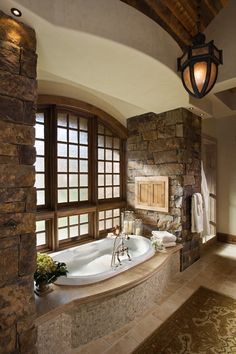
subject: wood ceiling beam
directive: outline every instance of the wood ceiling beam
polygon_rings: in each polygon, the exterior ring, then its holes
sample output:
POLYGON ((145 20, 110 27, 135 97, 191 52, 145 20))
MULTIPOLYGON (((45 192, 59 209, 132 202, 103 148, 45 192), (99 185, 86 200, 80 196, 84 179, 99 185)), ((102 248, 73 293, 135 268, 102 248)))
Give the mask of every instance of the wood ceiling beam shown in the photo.
POLYGON ((172 0, 164 0, 164 3, 175 16, 182 24, 191 36, 194 36, 195 32, 195 27, 196 23, 192 16, 189 16, 189 13, 180 1, 172 0))
POLYGON ((182 24, 178 20, 175 16, 162 2, 163 1, 149 0, 145 0, 146 4, 154 11, 158 18, 162 21, 164 29, 173 36, 173 34, 179 38, 181 42, 181 46, 188 44, 191 42, 191 36, 182 24))

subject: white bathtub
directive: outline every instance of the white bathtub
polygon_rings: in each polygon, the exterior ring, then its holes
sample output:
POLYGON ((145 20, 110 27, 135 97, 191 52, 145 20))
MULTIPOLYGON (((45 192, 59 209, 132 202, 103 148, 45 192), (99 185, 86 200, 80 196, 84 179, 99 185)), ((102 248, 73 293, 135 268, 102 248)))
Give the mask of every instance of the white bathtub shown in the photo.
POLYGON ((69 272, 65 278, 65 276, 59 277, 55 284, 64 285, 80 285, 91 284, 114 276, 148 259, 154 255, 154 251, 149 239, 141 236, 135 236, 131 235, 129 240, 125 240, 125 244, 129 249, 129 254, 131 258, 129 262, 127 255, 120 257, 122 265, 114 268, 111 267, 111 262, 114 239, 112 238, 108 238, 71 248, 67 250, 51 254, 52 258, 57 261, 66 263, 69 272))

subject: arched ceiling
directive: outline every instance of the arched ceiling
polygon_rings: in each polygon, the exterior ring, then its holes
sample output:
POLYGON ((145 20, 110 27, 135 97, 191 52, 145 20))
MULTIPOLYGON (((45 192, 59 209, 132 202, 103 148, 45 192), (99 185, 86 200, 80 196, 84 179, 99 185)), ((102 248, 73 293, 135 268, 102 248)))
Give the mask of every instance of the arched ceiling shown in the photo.
POLYGON ((183 0, 120 0, 132 6, 152 19, 166 30, 177 42, 182 47, 191 44, 193 38, 198 32, 197 28, 198 12, 200 16, 200 29, 203 33, 209 24, 228 2, 228 0, 193 0, 189 1, 183 0))
MULTIPOLYGON (((179 76, 176 71, 176 58, 181 55, 181 49, 175 40, 162 28, 152 20, 132 7, 118 0, 39 0, 1 0, 1 10, 9 14, 11 7, 18 7, 22 12, 22 21, 34 28, 37 36, 38 70, 38 79, 39 93, 48 94, 56 94, 86 101, 95 105, 113 115, 125 125, 128 117, 152 111, 158 113, 181 107, 195 106, 195 113, 205 112, 206 116, 213 114, 215 101, 222 106, 218 99, 212 94, 201 100, 190 99, 183 87, 179 76)), ((219 76, 219 82, 214 88, 227 82, 219 76)), ((221 13, 227 18, 227 11, 233 10, 224 8, 221 13)), ((209 36, 214 28, 213 21, 209 27, 209 36)), ((229 27, 235 25, 233 19, 229 27)), ((216 109, 223 114, 224 109, 216 109)))

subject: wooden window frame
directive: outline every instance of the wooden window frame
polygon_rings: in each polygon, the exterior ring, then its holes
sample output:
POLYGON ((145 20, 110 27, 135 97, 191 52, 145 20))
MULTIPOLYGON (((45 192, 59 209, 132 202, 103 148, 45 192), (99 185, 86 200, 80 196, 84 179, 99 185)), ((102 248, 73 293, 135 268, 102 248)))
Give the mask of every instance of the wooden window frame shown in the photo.
POLYGON ((39 251, 53 252, 96 239, 104 237, 107 232, 99 232, 99 211, 126 207, 126 160, 125 153, 126 149, 127 129, 113 117, 98 108, 84 102, 63 97, 44 95, 38 96, 38 112, 44 113, 45 119, 45 179, 46 201, 45 206, 38 206, 37 211, 36 220, 50 220, 48 234, 48 244, 44 247, 38 247, 39 251), (57 126, 56 119, 58 110, 59 111, 75 114, 88 119, 89 149, 90 153, 88 157, 88 201, 76 202, 70 202, 62 204, 57 204, 57 153, 56 149, 57 145, 57 126), (102 123, 105 127, 111 131, 114 136, 120 139, 120 198, 98 200, 97 163, 97 128, 99 123, 102 123), (59 217, 84 214, 89 213, 89 235, 83 236, 65 241, 59 243, 57 233, 58 227, 57 222, 59 217))

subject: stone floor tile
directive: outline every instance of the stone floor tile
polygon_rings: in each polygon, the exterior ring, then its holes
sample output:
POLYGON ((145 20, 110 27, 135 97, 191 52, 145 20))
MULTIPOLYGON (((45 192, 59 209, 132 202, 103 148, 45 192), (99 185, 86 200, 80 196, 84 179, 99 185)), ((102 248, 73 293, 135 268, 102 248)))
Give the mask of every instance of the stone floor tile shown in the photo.
MULTIPOLYGON (((105 354, 127 354, 132 353, 133 350, 138 346, 138 342, 128 333, 108 349, 103 352, 105 354)), ((95 354, 102 354, 97 351, 97 353, 95 354)))
POLYGON ((102 353, 110 347, 110 346, 107 342, 102 339, 97 339, 99 340, 95 340, 87 344, 82 346, 78 349, 74 349, 70 354, 98 354, 102 353))
POLYGON ((162 321, 156 317, 151 314, 146 317, 143 318, 139 323, 135 325, 131 331, 129 333, 139 344, 142 342, 152 333, 160 326, 163 321, 162 321))

